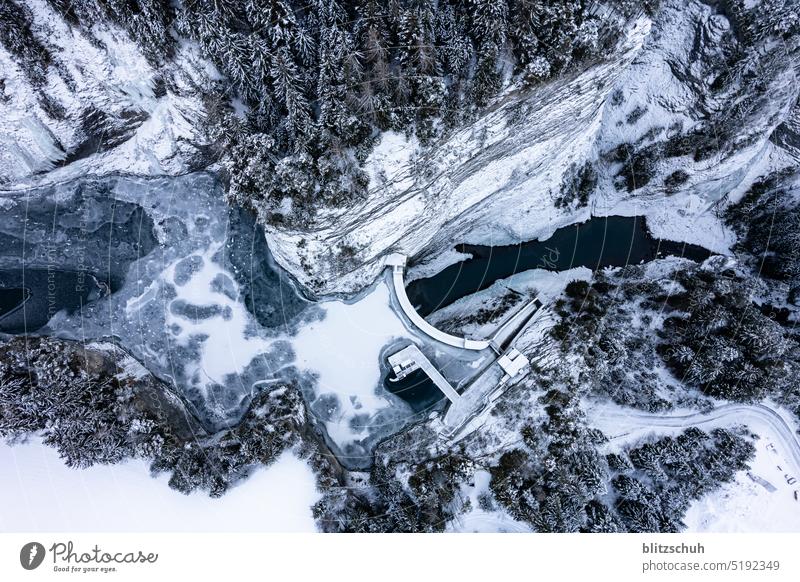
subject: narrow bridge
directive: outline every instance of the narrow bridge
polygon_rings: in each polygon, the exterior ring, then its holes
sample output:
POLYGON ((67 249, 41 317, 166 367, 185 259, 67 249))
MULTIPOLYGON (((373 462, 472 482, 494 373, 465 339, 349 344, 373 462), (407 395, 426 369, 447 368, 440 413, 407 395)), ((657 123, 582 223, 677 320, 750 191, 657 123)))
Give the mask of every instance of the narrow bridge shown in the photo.
POLYGON ((397 379, 401 380, 416 369, 422 369, 449 401, 453 404, 458 404, 461 397, 458 393, 419 349, 416 345, 412 344, 388 357, 388 361, 397 379))

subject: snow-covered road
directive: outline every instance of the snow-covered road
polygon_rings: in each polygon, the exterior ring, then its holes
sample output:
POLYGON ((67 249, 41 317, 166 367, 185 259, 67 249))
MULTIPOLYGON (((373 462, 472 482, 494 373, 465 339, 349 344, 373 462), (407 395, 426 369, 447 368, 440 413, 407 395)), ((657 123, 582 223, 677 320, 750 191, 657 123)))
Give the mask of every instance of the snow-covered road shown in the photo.
POLYGON ((722 405, 707 413, 668 413, 654 414, 607 404, 596 404, 587 411, 591 424, 602 430, 611 441, 624 441, 633 440, 649 432, 669 432, 673 430, 682 430, 689 427, 745 425, 758 434, 763 434, 766 430, 776 443, 780 445, 786 461, 791 463, 794 473, 800 475, 800 442, 793 422, 789 420, 778 410, 766 404, 742 404, 733 403, 722 405))

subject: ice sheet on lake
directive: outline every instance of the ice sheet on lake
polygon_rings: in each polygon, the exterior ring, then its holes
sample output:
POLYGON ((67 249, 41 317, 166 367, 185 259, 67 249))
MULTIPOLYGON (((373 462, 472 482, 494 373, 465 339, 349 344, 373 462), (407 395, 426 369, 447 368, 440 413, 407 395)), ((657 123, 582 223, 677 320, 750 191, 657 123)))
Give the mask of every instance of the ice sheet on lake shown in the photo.
POLYGON ((375 416, 392 405, 388 393, 381 388, 380 354, 383 347, 395 339, 412 337, 390 305, 389 288, 382 282, 357 302, 330 301, 319 304, 325 316, 302 327, 292 341, 298 366, 313 370, 317 376, 313 410, 323 421, 332 440, 343 445, 368 437, 371 430, 375 430, 375 416))
MULTIPOLYGON (((111 294, 89 303, 76 313, 58 312, 40 332, 81 340, 113 338, 140 362, 183 394, 212 429, 236 421, 254 392, 276 381, 298 379, 312 414, 327 431, 333 448, 359 465, 368 463, 371 448, 378 440, 402 427, 414 414, 402 400, 383 389, 381 360, 389 344, 424 340, 393 310, 389 288, 383 280, 354 301, 331 300, 313 305, 298 295, 293 285, 272 260, 261 229, 242 212, 227 207, 222 190, 212 174, 193 174, 177 178, 140 179, 119 177, 72 182, 13 194, 47 200, 43 221, 73 213, 77 222, 85 219, 80 213, 92 212, 92 206, 72 207, 76 188, 95 200, 110 201, 142 219, 113 238, 152 240, 153 244, 129 244, 136 251, 120 269, 120 282, 111 294)), ((455 383, 475 370, 459 364, 448 350, 428 345, 429 355, 455 383)), ((64 231, 58 235, 87 247, 100 246, 80 231, 64 231)), ((107 261, 102 251, 92 255, 107 261)))
MULTIPOLYGON (((158 376, 169 381, 193 403, 210 424, 224 424, 238 415, 254 390, 268 378, 272 378, 292 360, 291 348, 275 331, 258 325, 243 303, 240 285, 225 252, 231 233, 228 208, 223 199, 222 190, 211 174, 195 174, 178 178, 153 180, 116 178, 98 184, 116 199, 140 205, 151 218, 159 245, 130 265, 124 284, 116 293, 86 306, 77 314, 60 313, 49 322, 49 331, 58 335, 78 339, 113 336, 158 376)), ((261 256, 252 260, 267 260, 261 256)))

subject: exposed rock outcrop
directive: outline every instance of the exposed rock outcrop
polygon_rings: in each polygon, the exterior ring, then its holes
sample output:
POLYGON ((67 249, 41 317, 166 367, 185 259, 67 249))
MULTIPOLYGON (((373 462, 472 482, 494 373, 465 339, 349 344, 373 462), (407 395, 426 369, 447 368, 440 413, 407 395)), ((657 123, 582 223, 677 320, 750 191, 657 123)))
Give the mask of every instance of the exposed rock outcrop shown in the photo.
POLYGON ((453 247, 453 243, 507 244, 547 236, 558 227, 585 219, 590 214, 644 214, 657 236, 704 245, 724 253, 731 241, 710 208, 759 171, 778 143, 790 150, 794 146, 792 112, 798 97, 798 39, 776 40, 778 26, 758 11, 767 9, 666 1, 651 20, 636 21, 612 57, 581 72, 537 87, 506 92, 481 118, 440 143, 424 147, 402 136, 386 133, 366 164, 371 179, 368 200, 354 208, 320 213, 312 227, 304 230, 268 226, 267 238, 278 261, 314 293, 352 293, 375 278, 388 251, 399 251, 411 256, 433 256, 453 247), (594 182, 585 203, 565 201, 564 192, 574 176, 590 175, 594 182))

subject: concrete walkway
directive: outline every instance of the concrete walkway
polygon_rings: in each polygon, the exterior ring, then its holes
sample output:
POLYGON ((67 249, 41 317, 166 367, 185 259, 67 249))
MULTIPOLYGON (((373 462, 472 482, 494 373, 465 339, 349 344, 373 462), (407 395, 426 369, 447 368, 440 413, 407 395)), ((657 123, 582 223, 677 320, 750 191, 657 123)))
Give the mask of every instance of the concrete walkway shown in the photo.
POLYGON ((502 353, 539 310, 542 306, 541 300, 537 297, 531 300, 520 309, 511 313, 492 336, 490 340, 491 345, 497 353, 502 353))
POLYGON ((437 329, 420 316, 411 303, 406 293, 404 281, 404 273, 407 257, 401 254, 395 253, 388 256, 384 264, 393 269, 393 285, 395 294, 404 313, 413 324, 428 336, 447 345, 463 349, 479 351, 490 347, 491 342, 487 340, 473 340, 448 334, 437 329))
POLYGON ((418 347, 413 344, 388 357, 388 361, 397 379, 399 380, 405 377, 410 373, 417 369, 422 369, 449 401, 453 404, 458 404, 462 397, 458 393, 433 365, 424 354, 420 351, 418 347))

